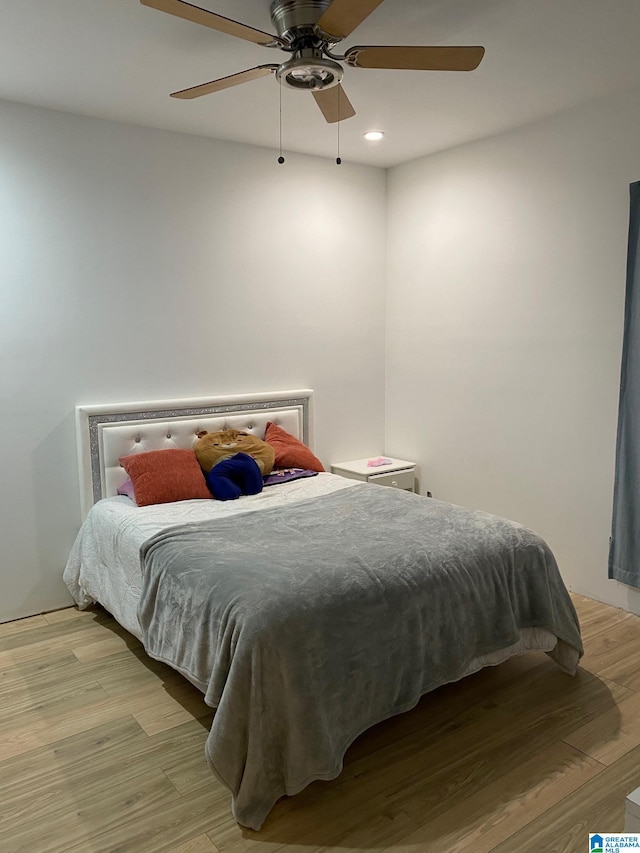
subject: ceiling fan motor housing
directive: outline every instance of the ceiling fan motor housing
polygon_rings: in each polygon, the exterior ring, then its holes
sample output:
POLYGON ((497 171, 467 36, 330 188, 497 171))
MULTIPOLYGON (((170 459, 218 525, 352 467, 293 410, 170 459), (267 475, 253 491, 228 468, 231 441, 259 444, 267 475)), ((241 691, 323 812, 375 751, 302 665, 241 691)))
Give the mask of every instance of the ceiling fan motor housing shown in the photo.
POLYGON ((278 35, 291 44, 306 34, 312 37, 315 35, 314 30, 315 25, 325 11, 331 4, 332 0, 273 0, 270 12, 272 22, 278 35))

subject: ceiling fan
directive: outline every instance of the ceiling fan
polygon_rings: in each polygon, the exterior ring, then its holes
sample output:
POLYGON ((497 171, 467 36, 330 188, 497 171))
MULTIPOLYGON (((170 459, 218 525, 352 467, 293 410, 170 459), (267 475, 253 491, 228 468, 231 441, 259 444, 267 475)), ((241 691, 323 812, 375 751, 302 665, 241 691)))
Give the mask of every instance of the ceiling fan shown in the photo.
POLYGON ((183 0, 139 0, 142 4, 268 48, 277 48, 292 55, 283 63, 261 65, 193 87, 171 93, 171 97, 186 99, 195 98, 273 74, 281 84, 295 89, 311 91, 327 122, 337 122, 354 116, 355 112, 341 84, 344 71, 340 61, 356 68, 456 71, 468 71, 476 69, 484 55, 484 47, 477 46, 353 46, 340 56, 333 52, 334 46, 352 33, 384 0, 273 0, 270 11, 272 24, 278 35, 270 34, 201 8, 183 0))

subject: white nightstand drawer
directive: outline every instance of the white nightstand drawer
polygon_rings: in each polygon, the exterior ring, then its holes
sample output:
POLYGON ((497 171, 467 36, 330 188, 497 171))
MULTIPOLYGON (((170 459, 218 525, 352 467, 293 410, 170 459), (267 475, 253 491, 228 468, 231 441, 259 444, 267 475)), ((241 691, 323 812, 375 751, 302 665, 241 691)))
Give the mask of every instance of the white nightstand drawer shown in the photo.
POLYGON ((368 482, 391 487, 413 491, 414 487, 415 469, 410 469, 397 471, 386 473, 368 475, 368 482))
POLYGON ((331 472, 348 478, 411 491, 415 492, 416 482, 416 462, 386 457, 378 457, 374 459, 370 457, 344 462, 334 463, 331 467, 331 472), (372 460, 379 464, 371 465, 372 460))

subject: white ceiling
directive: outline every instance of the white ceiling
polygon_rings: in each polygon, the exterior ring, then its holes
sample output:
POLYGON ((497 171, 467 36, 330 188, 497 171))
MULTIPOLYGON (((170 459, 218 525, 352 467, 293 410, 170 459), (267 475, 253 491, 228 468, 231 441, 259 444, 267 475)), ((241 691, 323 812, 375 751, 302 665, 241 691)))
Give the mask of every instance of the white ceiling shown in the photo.
MULTIPOLYGON (((340 152, 343 160, 385 167, 505 130, 640 83, 640 0, 386 0, 337 50, 356 44, 400 44, 485 45, 486 55, 477 71, 466 73, 388 71, 346 68, 343 85, 358 115, 340 124, 340 152), (366 129, 383 129, 386 138, 378 144, 366 143, 361 136, 366 129)), ((279 147, 279 85, 271 76, 191 101, 169 99, 169 92, 206 82, 259 64, 284 61, 289 55, 249 43, 140 5, 139 0, 0 0, 0 98, 77 113, 275 148, 279 147)), ((310 93, 282 91, 284 150, 335 158, 338 126, 326 124, 310 93)), ((272 33, 268 0, 194 0, 200 6, 272 33)))

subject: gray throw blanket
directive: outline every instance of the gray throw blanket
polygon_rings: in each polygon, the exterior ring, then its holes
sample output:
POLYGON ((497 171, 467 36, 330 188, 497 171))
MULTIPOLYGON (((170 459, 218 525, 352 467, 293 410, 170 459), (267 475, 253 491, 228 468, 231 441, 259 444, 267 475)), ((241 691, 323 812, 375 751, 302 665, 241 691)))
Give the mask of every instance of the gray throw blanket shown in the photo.
POLYGON ((206 702, 217 709, 205 749, 211 769, 233 794, 233 815, 242 824, 258 830, 278 797, 297 793, 314 779, 333 779, 340 773, 345 750, 358 735, 379 721, 414 707, 423 693, 460 678, 472 659, 518 642, 522 627, 548 628, 560 641, 550 654, 567 670, 574 672, 582 649, 577 616, 548 545, 529 529, 504 519, 389 488, 365 484, 287 506, 169 528, 146 542, 142 548, 143 588, 138 614, 148 653, 188 675, 204 691, 206 702))

